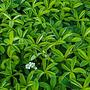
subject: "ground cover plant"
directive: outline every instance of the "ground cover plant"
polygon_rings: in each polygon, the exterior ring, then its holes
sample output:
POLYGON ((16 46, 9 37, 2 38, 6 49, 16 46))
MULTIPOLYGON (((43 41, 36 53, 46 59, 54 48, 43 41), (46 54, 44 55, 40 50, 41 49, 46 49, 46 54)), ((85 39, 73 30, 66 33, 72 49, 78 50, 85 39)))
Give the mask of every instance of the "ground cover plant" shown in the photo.
POLYGON ((90 0, 0 0, 0 90, 90 90, 90 0))

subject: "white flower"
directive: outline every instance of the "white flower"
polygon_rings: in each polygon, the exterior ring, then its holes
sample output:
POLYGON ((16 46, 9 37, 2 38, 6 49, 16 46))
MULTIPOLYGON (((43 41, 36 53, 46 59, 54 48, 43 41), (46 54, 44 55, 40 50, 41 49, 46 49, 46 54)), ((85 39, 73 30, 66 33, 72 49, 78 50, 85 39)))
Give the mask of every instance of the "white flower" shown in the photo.
POLYGON ((34 67, 35 70, 37 70, 37 67, 34 67))
POLYGON ((29 63, 25 65, 26 69, 28 69, 32 68, 36 70, 38 68, 34 65, 36 64, 32 62, 29 62, 29 63))
POLYGON ((35 67, 35 63, 32 63, 31 66, 31 68, 34 68, 35 67))
POLYGON ((25 65, 26 69, 30 69, 30 65, 28 64, 25 65))

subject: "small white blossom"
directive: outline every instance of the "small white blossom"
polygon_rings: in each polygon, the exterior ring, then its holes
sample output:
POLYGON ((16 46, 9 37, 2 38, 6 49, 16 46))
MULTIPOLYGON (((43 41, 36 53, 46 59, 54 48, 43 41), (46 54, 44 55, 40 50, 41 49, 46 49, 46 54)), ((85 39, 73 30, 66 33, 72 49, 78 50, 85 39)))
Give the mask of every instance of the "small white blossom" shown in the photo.
POLYGON ((32 68, 36 70, 38 68, 34 65, 36 64, 32 62, 29 62, 29 63, 25 65, 26 69, 28 69, 32 68))
POLYGON ((34 68, 35 67, 35 63, 32 63, 31 66, 31 68, 34 68))
POLYGON ((25 65, 26 69, 30 69, 30 65, 28 64, 25 65))
POLYGON ((37 67, 34 67, 35 70, 37 70, 37 67))

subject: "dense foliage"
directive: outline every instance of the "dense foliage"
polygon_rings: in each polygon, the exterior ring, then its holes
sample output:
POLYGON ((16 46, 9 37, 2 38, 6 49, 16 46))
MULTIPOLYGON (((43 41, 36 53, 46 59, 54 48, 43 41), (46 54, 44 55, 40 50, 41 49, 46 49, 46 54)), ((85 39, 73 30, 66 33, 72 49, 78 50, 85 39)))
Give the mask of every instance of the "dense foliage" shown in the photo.
POLYGON ((90 90, 90 0, 0 0, 0 90, 90 90))

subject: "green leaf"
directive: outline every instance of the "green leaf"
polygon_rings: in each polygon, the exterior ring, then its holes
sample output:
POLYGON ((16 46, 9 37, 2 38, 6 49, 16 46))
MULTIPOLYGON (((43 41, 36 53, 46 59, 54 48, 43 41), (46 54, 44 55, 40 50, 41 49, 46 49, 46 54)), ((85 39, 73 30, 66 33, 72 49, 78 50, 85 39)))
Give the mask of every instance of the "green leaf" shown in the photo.
POLYGON ((38 57, 38 56, 42 54, 40 53, 36 54, 38 55, 34 55, 32 56, 30 61, 32 61, 38 57))
POLYGON ((42 40, 43 36, 44 35, 41 35, 37 38, 36 43, 37 44, 42 40))
POLYGON ((75 74, 72 72, 70 72, 69 77, 70 75, 70 79, 76 79, 75 74))
POLYGON ((50 80, 50 83, 52 90, 55 86, 57 81, 56 80, 56 76, 52 76, 50 80))
POLYGON ((21 17, 21 15, 18 15, 14 17, 13 20, 18 19, 16 18, 21 17))
POLYGON ((70 72, 64 72, 62 76, 59 77, 59 83, 61 83, 66 76, 70 74, 70 72))
POLYGON ((80 13, 79 18, 79 19, 83 17, 85 14, 85 10, 84 10, 80 13))
POLYGON ((71 71, 66 65, 62 64, 62 68, 66 70, 67 71, 71 71))
POLYGON ((9 22, 9 26, 12 28, 14 25, 14 21, 12 20, 10 21, 9 22))
POLYGON ((82 85, 78 82, 75 80, 73 79, 69 81, 71 82, 71 83, 76 86, 80 88, 82 88, 82 85))
POLYGON ((38 2, 34 4, 34 8, 43 4, 43 2, 38 2))
POLYGON ((63 40, 64 40, 70 36, 74 34, 72 33, 67 33, 69 34, 64 35, 62 39, 63 40))
POLYGON ((27 79, 27 83, 29 83, 33 77, 34 73, 34 71, 31 71, 28 76, 27 79))
POLYGON ((73 71, 73 72, 78 73, 86 74, 86 71, 84 69, 80 68, 75 68, 73 71))
POLYGON ((51 90, 50 85, 44 82, 40 82, 40 87, 41 87, 47 90, 51 90))
POLYGON ((4 13, 3 12, 4 16, 6 16, 10 21, 11 19, 11 18, 8 14, 4 13))
POLYGON ((79 2, 75 4, 74 4, 73 8, 76 8, 84 4, 79 2))
POLYGON ((72 46, 69 46, 66 52, 64 57, 67 58, 68 56, 68 55, 72 54, 72 52, 74 45, 70 45, 72 46))
POLYGON ((75 56, 71 61, 71 68, 72 72, 75 66, 77 57, 76 59, 76 57, 75 56))
POLYGON ((0 52, 2 53, 6 52, 5 51, 4 47, 0 45, 0 52))
POLYGON ((26 81, 24 76, 21 72, 20 75, 20 84, 22 85, 26 85, 26 81))
POLYGON ((18 83, 16 83, 15 90, 20 90, 20 84, 18 83))
POLYGON ((52 63, 48 65, 46 69, 46 71, 47 71, 52 68, 56 65, 58 64, 56 63, 52 63))
POLYGON ((14 32, 12 30, 9 34, 9 43, 12 44, 13 44, 14 36, 14 32))
POLYGON ((44 5, 45 3, 46 8, 48 8, 48 3, 49 5, 48 0, 44 0, 44 5))
POLYGON ((78 49, 78 54, 83 58, 86 60, 88 60, 88 57, 84 51, 80 49, 78 49))
POLYGON ((7 50, 7 54, 9 57, 13 57, 12 56, 14 52, 14 48, 13 50, 12 46, 8 46, 7 50))
POLYGON ((84 87, 85 87, 89 86, 90 80, 90 74, 89 74, 84 83, 84 87))
POLYGON ((88 63, 89 62, 84 60, 80 63, 80 67, 83 67, 87 65, 88 63))
POLYGON ((35 79, 32 86, 32 90, 38 90, 39 88, 39 84, 38 79, 35 79))
POLYGON ((55 58, 56 63, 57 62, 60 62, 64 60, 64 56, 62 52, 60 50, 56 49, 54 49, 52 48, 53 53, 54 53, 57 58, 55 58))
POLYGON ((8 59, 7 59, 3 60, 3 62, 1 64, 1 69, 5 69, 6 66, 4 65, 7 63, 8 59))
POLYGON ((74 37, 72 40, 72 42, 77 42, 81 41, 81 38, 79 37, 74 37))
POLYGON ((55 4, 55 0, 51 1, 49 5, 49 9, 53 7, 52 6, 55 4))
POLYGON ((6 88, 0 88, 0 90, 9 90, 6 88))
POLYGON ((90 32, 90 26, 86 31, 84 35, 85 38, 90 32))
POLYGON ((63 7, 63 10, 66 11, 70 11, 72 9, 68 7, 63 7))

